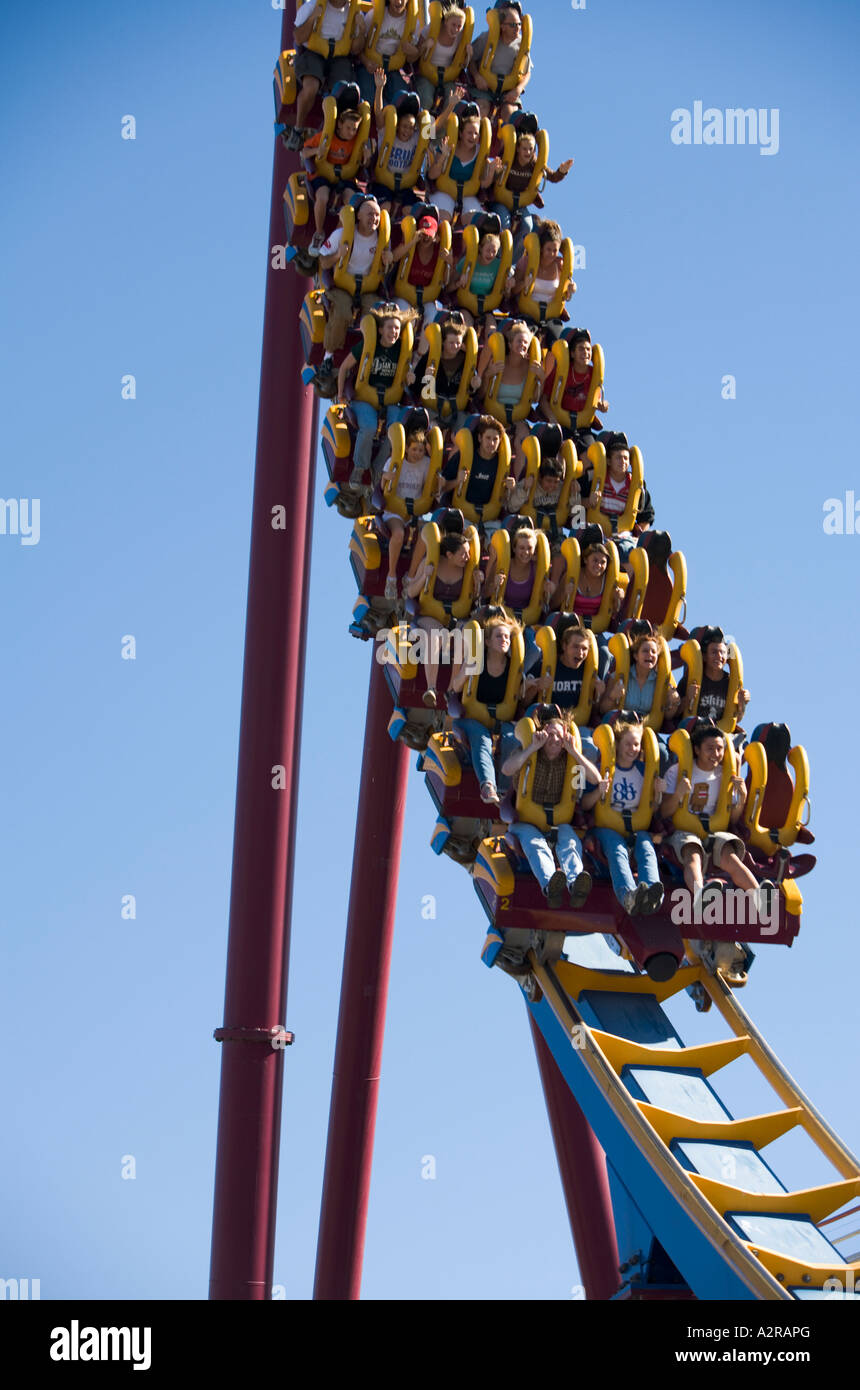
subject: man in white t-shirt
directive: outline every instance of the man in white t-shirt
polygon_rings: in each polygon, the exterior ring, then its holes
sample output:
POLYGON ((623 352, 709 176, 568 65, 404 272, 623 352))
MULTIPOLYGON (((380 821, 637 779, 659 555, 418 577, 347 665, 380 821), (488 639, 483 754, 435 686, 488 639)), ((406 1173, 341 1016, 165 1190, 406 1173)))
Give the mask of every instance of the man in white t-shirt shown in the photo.
MULTIPOLYGON (((322 395, 332 395, 336 382, 336 373, 332 355, 343 347, 353 316, 355 307, 353 297, 347 290, 332 285, 327 291, 328 311, 324 337, 324 359, 314 378, 314 384, 322 395)), ((351 252, 344 269, 356 278, 365 276, 372 267, 377 251, 381 211, 375 198, 364 196, 356 210, 356 222, 351 252)), ((339 226, 321 247, 319 263, 323 269, 330 269, 340 260, 343 237, 343 227, 339 226)), ((361 294, 361 310, 365 313, 379 301, 381 293, 377 290, 361 294)), ((393 259, 387 245, 382 254, 383 265, 387 268, 393 259)))
MULTIPOLYGON (((667 773, 661 811, 663 818, 671 819, 681 806, 702 820, 705 829, 717 809, 722 783, 726 742, 722 732, 710 723, 701 723, 691 733, 693 761, 690 777, 678 778, 679 764, 674 765, 667 773)), ((743 863, 745 848, 740 836, 730 831, 718 831, 712 833, 713 845, 710 853, 714 866, 728 875, 737 886, 752 889, 757 887, 757 881, 743 863)), ((687 887, 695 893, 701 890, 706 856, 702 838, 687 830, 676 830, 669 841, 683 865, 687 887)), ((735 825, 742 816, 746 799, 746 785, 741 777, 733 776, 731 780, 733 805, 730 814, 730 824, 735 825)))
MULTIPOLYGON (((730 830, 718 830, 710 835, 710 849, 705 849, 702 838, 688 830, 675 830, 669 842, 684 867, 684 882, 693 898, 693 922, 704 920, 698 913, 712 904, 702 902, 706 891, 720 895, 720 884, 707 891, 703 884, 709 861, 738 888, 745 892, 749 906, 748 923, 771 922, 777 886, 767 878, 760 883, 744 862, 747 849, 740 838, 730 830)), ((710 722, 697 724, 692 733, 693 763, 690 777, 678 777, 678 764, 670 768, 665 779, 665 792, 659 813, 669 820, 682 805, 704 822, 703 829, 717 810, 722 782, 722 765, 727 747, 724 734, 710 722)), ((692 941, 693 948, 705 961, 709 960, 730 987, 746 985, 746 953, 739 942, 692 941)), ((746 803, 746 787, 742 777, 731 776, 732 809, 729 813, 729 827, 741 820, 746 803)), ((732 904, 731 922, 743 922, 732 904)))
POLYGON ((301 147, 300 131, 305 128, 313 105, 320 90, 331 90, 338 81, 351 83, 356 81, 355 68, 350 55, 357 55, 364 44, 366 32, 365 22, 361 14, 356 15, 350 54, 326 57, 306 46, 321 15, 318 36, 332 48, 341 39, 357 0, 306 0, 297 11, 295 25, 296 58, 295 63, 296 78, 299 88, 296 105, 296 131, 289 137, 288 146, 296 150, 301 147))

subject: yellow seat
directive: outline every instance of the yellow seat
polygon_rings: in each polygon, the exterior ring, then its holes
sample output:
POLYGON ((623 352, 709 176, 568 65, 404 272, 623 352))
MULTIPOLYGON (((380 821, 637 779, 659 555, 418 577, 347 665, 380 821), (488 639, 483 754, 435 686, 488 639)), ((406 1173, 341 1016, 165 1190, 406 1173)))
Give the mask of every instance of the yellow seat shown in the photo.
MULTIPOLYGON (((596 640, 592 631, 587 630, 589 650, 584 664, 582 684, 579 701, 571 711, 576 725, 589 727, 595 697, 594 688, 598 667, 598 652, 596 640)), ((534 637, 541 654, 541 665, 539 678, 542 682, 547 676, 554 682, 559 654, 559 643, 556 632, 550 625, 544 625, 537 629, 534 637)))
MULTIPOLYGON (((609 554, 600 608, 593 617, 582 617, 583 624, 596 633, 602 633, 611 625, 614 615, 613 594, 616 587, 626 590, 630 577, 621 572, 617 549, 612 541, 605 541, 609 554)), ((562 592, 561 609, 565 612, 574 612, 581 561, 580 547, 576 538, 568 538, 562 542, 561 551, 565 564, 565 571, 561 582, 562 592)))
POLYGON ((499 234, 500 246, 499 264, 493 285, 487 293, 478 295, 471 288, 471 281, 477 262, 480 237, 479 228, 470 223, 463 231, 464 264, 463 270, 468 277, 466 286, 456 291, 457 303, 475 316, 481 316, 497 308, 503 298, 513 258, 513 239, 509 230, 501 230, 499 234))
POLYGON ((530 626, 539 620, 543 609, 543 588, 549 573, 551 560, 549 543, 545 534, 541 530, 536 536, 535 571, 531 594, 527 605, 519 610, 512 608, 506 600, 506 594, 512 558, 511 537, 507 529, 500 527, 491 538, 490 549, 496 560, 494 590, 490 600, 493 604, 505 607, 506 612, 526 626, 530 626))
MULTIPOLYGON (((426 58, 422 58, 419 65, 421 74, 439 89, 445 83, 455 82, 463 72, 467 63, 467 54, 474 29, 475 18, 472 6, 462 6, 465 12, 466 20, 456 49, 450 64, 444 69, 436 67, 426 58)), ((439 0, 431 0, 429 8, 429 37, 434 48, 438 42, 441 25, 445 12, 439 0)))
POLYGON ((493 201, 499 203, 510 211, 515 212, 532 204, 540 191, 544 179, 549 158, 549 138, 546 130, 539 129, 535 138, 537 147, 535 164, 528 186, 518 194, 508 188, 508 180, 515 160, 517 144, 520 132, 513 122, 506 122, 501 130, 502 150, 500 156, 503 166, 502 171, 493 186, 493 201))
MULTIPOLYGON (((660 731, 666 718, 666 702, 669 691, 676 686, 671 674, 670 657, 665 643, 660 643, 654 696, 650 712, 644 722, 655 731, 660 731)), ((609 640, 609 649, 615 661, 614 676, 622 681, 624 688, 619 707, 624 710, 630 679, 630 642, 626 633, 616 633, 609 640)))
POLYGON ((645 764, 642 789, 638 806, 631 812, 621 813, 611 808, 612 784, 615 775, 616 747, 614 728, 609 724, 601 724, 594 731, 594 741, 601 755, 600 769, 602 774, 609 776, 610 783, 605 794, 594 806, 595 823, 598 827, 612 829, 625 836, 637 831, 647 831, 654 816, 654 782, 659 773, 659 750, 656 735, 653 729, 647 726, 642 731, 642 746, 640 758, 645 764))
POLYGON ((482 55, 478 70, 488 85, 487 97, 498 102, 502 95, 516 87, 529 71, 530 51, 533 29, 531 17, 527 14, 523 14, 519 48, 517 56, 509 74, 500 77, 492 71, 492 63, 501 38, 499 10, 494 8, 487 11, 488 36, 482 55))
POLYGON ((592 373, 587 402, 584 408, 579 410, 573 422, 569 412, 563 408, 561 403, 565 391, 570 370, 570 349, 563 335, 552 345, 551 354, 556 364, 556 371, 549 402, 554 418, 566 429, 584 429, 593 424, 597 405, 602 393, 605 365, 603 352, 600 344, 594 344, 592 350, 592 373))
POLYGON ((534 298, 535 283, 538 277, 541 249, 539 238, 536 233, 530 233, 525 240, 525 252, 527 256, 527 277, 524 289, 518 297, 518 306, 521 314, 532 322, 543 324, 549 319, 561 318, 568 300, 576 287, 572 277, 574 253, 572 240, 564 238, 561 244, 562 267, 560 271, 558 287, 552 299, 547 304, 534 298))
POLYGON ((389 427, 388 434, 392 449, 391 457, 382 481, 384 509, 406 520, 421 516, 431 509, 435 496, 439 475, 443 462, 444 443, 442 433, 438 426, 431 428, 428 434, 430 465, 421 495, 416 499, 405 500, 397 496, 397 489, 405 456, 406 431, 403 424, 398 422, 389 427))
POLYGON ((497 467, 497 474, 490 501, 479 507, 466 499, 474 459, 475 441, 472 432, 467 428, 462 428, 455 436, 456 447, 459 451, 461 469, 466 475, 464 481, 454 491, 450 505, 463 512, 467 519, 476 524, 482 521, 493 521, 499 517, 504 501, 505 480, 510 471, 511 449, 507 436, 502 431, 497 467))
MULTIPOLYGON (((505 426, 525 420, 540 397, 542 383, 534 373, 525 379, 521 400, 514 406, 501 403, 498 399, 498 393, 503 373, 502 369, 490 383, 484 397, 484 410, 505 426)), ((507 343, 501 332, 491 334, 488 345, 492 355, 492 361, 504 365, 507 353, 507 343)), ((542 355, 539 340, 533 334, 529 347, 529 361, 540 362, 542 355)))

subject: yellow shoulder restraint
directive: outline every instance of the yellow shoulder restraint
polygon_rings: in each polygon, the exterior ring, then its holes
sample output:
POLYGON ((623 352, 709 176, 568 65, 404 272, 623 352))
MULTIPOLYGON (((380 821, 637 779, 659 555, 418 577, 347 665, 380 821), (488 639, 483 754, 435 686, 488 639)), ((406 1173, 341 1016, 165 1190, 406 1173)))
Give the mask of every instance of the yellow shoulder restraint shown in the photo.
POLYGON ((768 763, 766 749, 761 742, 752 742, 744 749, 744 760, 751 773, 743 819, 749 831, 749 842, 771 857, 779 848, 786 848, 794 843, 804 822, 803 818, 809 807, 810 770, 806 750, 799 744, 790 749, 787 760, 794 772, 794 790, 782 827, 768 827, 762 824, 761 817, 768 778, 768 763))
POLYGON ((443 463, 443 434, 437 425, 428 430, 428 448, 430 463, 421 494, 417 499, 402 499, 396 494, 405 457, 406 435, 404 425, 398 422, 389 427, 388 434, 392 449, 391 458, 388 467, 391 471, 383 475, 382 487, 385 510, 396 514, 406 521, 421 516, 428 512, 432 506, 439 474, 443 463))
POLYGON ((319 146, 315 163, 314 176, 320 176, 333 183, 352 179, 360 167, 363 148, 368 136, 370 127, 371 111, 367 102, 362 101, 357 109, 361 120, 352 155, 347 163, 336 167, 327 158, 335 132, 338 116, 337 102, 333 96, 326 96, 323 101, 324 122, 322 139, 319 146))
POLYGON ((322 9, 304 46, 329 60, 336 57, 349 55, 354 37, 355 23, 361 8, 358 0, 349 0, 349 4, 344 28, 341 38, 337 40, 324 38, 321 31, 327 7, 327 0, 321 0, 322 9))
POLYGON ((610 784, 603 798, 596 803, 594 810, 595 823, 599 827, 612 829, 629 839, 638 831, 646 831, 650 826, 654 812, 653 804, 654 783, 659 767, 659 751, 656 735, 650 727, 643 728, 642 747, 639 760, 644 762, 643 786, 637 807, 632 811, 619 812, 611 808, 612 786, 616 769, 616 750, 614 730, 610 724, 601 724, 594 730, 594 741, 601 755, 601 774, 610 776, 610 784))
POLYGON ((488 35, 478 70, 488 85, 488 96, 497 103, 504 92, 509 91, 519 83, 528 71, 530 46, 532 38, 532 21, 529 15, 523 13, 521 33, 518 55, 509 74, 501 77, 492 72, 492 63, 500 41, 500 12, 494 8, 487 11, 488 35))
POLYGON ((558 502, 553 512, 542 512, 538 514, 534 501, 542 458, 539 440, 531 434, 523 442, 522 447, 526 460, 524 476, 533 482, 529 495, 529 500, 519 508, 520 513, 532 520, 555 539, 568 520, 570 513, 570 495, 573 484, 582 474, 583 464, 578 458, 573 440, 565 440, 557 456, 563 465, 564 471, 558 502))
MULTIPOLYGON (((724 711, 716 727, 725 734, 731 734, 737 726, 737 720, 735 712, 738 692, 743 688, 743 664, 740 651, 735 643, 729 642, 728 649, 729 681, 724 711)), ((687 690, 692 683, 700 686, 700 695, 704 668, 703 655, 699 642, 692 637, 681 645, 680 653, 687 670, 687 690)), ((689 714, 698 715, 699 696, 689 714)))
POLYGON ((410 362, 413 343, 413 328, 411 323, 404 324, 398 341, 399 357, 396 373, 392 383, 386 388, 370 386, 369 380, 378 344, 377 321, 371 313, 362 317, 361 326, 363 344, 354 386, 354 397, 379 409, 400 401, 404 389, 406 373, 410 362))
MULTIPOLYGON (((558 755, 565 760, 564 786, 562 796, 556 805, 543 805, 532 798, 539 751, 530 756, 518 775, 516 794, 516 813, 517 819, 535 826, 544 832, 572 821, 579 792, 579 765, 570 753, 563 752, 558 755)), ((523 717, 516 725, 515 734, 522 748, 529 747, 537 726, 530 717, 523 717)), ((573 725, 571 730, 577 749, 581 752, 581 741, 578 729, 573 725)))
MULTIPOLYGON (((444 84, 456 81, 466 66, 466 54, 473 34, 475 18, 472 6, 465 6, 466 21, 451 63, 445 68, 438 68, 427 57, 420 60, 420 73, 435 85, 437 92, 441 90, 444 84)), ((431 0, 430 12, 429 36, 434 47, 438 42, 442 21, 445 13, 439 0, 431 0)))
MULTIPOLYGON (((630 577, 621 572, 618 553, 613 541, 605 541, 609 554, 609 558, 605 575, 600 609, 593 617, 580 615, 584 625, 596 633, 601 633, 610 626, 613 615, 613 592, 616 586, 626 590, 630 577)), ((580 547, 576 538, 571 537, 562 542, 561 549, 566 568, 561 609, 566 612, 574 612, 581 561, 580 547)))
POLYGON ((505 433, 501 431, 501 442, 498 455, 496 479, 490 500, 486 504, 477 505, 465 500, 475 456, 474 438, 471 431, 465 427, 456 434, 455 442, 460 454, 461 470, 465 470, 467 476, 461 487, 455 490, 450 504, 452 508, 460 509, 467 519, 474 523, 497 520, 503 505, 505 480, 510 470, 511 452, 510 443, 505 433))
POLYGON ((380 29, 386 18, 386 0, 374 0, 372 12, 369 18, 367 34, 362 56, 368 60, 372 69, 381 68, 386 72, 401 70, 406 64, 407 60, 402 45, 402 41, 413 42, 420 19, 417 0, 407 0, 406 19, 401 37, 401 45, 393 55, 382 55, 376 47, 380 29))
POLYGON ((439 223, 439 240, 440 250, 432 279, 427 287, 416 287, 408 281, 417 245, 415 240, 416 220, 411 214, 402 218, 401 226, 403 239, 409 246, 408 252, 398 263, 394 289, 395 295, 423 311, 425 300, 432 304, 440 295, 443 287, 447 265, 443 252, 450 252, 452 241, 451 224, 444 220, 439 223))
MULTIPOLYGON (((428 346, 428 358, 424 376, 420 385, 421 403, 431 412, 438 415, 443 422, 448 422, 455 413, 465 411, 471 394, 471 379, 475 371, 479 349, 477 335, 472 327, 466 330, 463 347, 465 358, 460 384, 456 396, 453 400, 438 397, 436 383, 441 357, 443 334, 437 321, 425 325, 424 333, 428 346)), ((396 285, 397 294, 401 293, 396 285)))
MULTIPOLYGON (((499 372, 491 382, 484 399, 485 411, 506 426, 524 420, 528 416, 540 393, 541 383, 535 375, 526 376, 520 401, 515 405, 500 403, 498 397, 503 372, 499 372)), ((505 363, 507 352, 507 345, 503 334, 498 332, 491 334, 488 345, 492 354, 492 361, 505 363)), ((529 347, 529 361, 540 362, 542 355, 539 340, 534 334, 529 347)))
POLYGON ((333 269, 333 282, 335 286, 348 292, 357 303, 363 294, 378 289, 384 270, 382 258, 390 240, 390 220, 387 212, 382 211, 377 232, 377 245, 370 268, 363 276, 357 276, 348 270, 356 229, 356 210, 349 204, 341 208, 340 217, 343 234, 338 260, 333 269))
MULTIPOLYGON (((672 587, 670 597, 662 617, 658 624, 651 618, 652 623, 667 641, 673 638, 679 624, 683 623, 686 611, 686 593, 687 571, 685 558, 682 551, 675 551, 669 556, 668 567, 672 576, 672 587)), ((627 562, 632 572, 631 586, 628 590, 625 611, 627 616, 639 617, 644 610, 650 579, 650 559, 647 549, 637 545, 629 554, 627 562)))
POLYGON ((543 589, 550 567, 550 552, 548 538, 542 531, 537 533, 537 541, 535 557, 535 573, 528 604, 523 608, 514 608, 505 600, 512 558, 511 536, 505 527, 501 527, 491 537, 491 549, 496 558, 496 587, 492 602, 504 607, 509 616, 516 618, 524 626, 531 626, 539 619, 543 606, 543 589))
POLYGON ((597 403, 600 398, 604 380, 604 356, 600 344, 594 344, 592 351, 592 375, 588 399, 584 408, 577 413, 576 420, 572 421, 569 412, 563 408, 561 403, 565 391, 570 370, 570 353, 568 344, 562 336, 553 344, 551 352, 556 364, 556 373, 550 398, 550 405, 555 419, 566 428, 585 428, 593 423, 597 403))
POLYGON ((536 137, 537 150, 535 164, 529 183, 522 192, 514 192, 508 188, 507 181, 514 163, 519 135, 514 125, 506 123, 501 130, 503 171, 493 186, 493 201, 498 202, 508 210, 515 212, 530 205, 534 202, 544 178, 549 156, 549 138, 546 130, 540 128, 536 137))
POLYGON ((389 166, 391 151, 397 137, 396 133, 399 118, 397 109, 393 104, 384 107, 383 116, 382 140, 377 157, 374 174, 374 180, 396 193, 404 189, 412 189, 419 178, 430 139, 430 125, 421 119, 417 126, 417 145, 408 169, 401 171, 392 172, 389 166))
POLYGON ((605 483, 608 464, 604 445, 598 441, 589 447, 587 455, 593 466, 593 486, 600 494, 597 506, 587 509, 587 519, 590 524, 599 524, 607 536, 632 530, 638 513, 644 483, 641 453, 636 445, 630 449, 631 471, 630 485, 624 512, 618 515, 610 515, 600 509, 605 491, 605 483))
POLYGON ((487 293, 478 295, 471 289, 471 280, 476 266, 480 237, 479 229, 473 224, 469 224, 463 231, 463 239, 465 266, 469 278, 466 287, 457 290, 456 294, 458 305, 467 309, 475 316, 482 316, 498 307, 503 297, 513 255, 513 239, 510 231, 504 229, 500 233, 500 262, 493 285, 487 293))
MULTIPOLYGON (((524 641, 521 631, 513 631, 512 636, 509 668, 503 700, 499 705, 487 706, 477 700, 479 673, 472 675, 464 687, 462 701, 465 717, 477 720, 489 729, 495 729, 499 723, 511 720, 515 713, 519 698, 524 657, 524 641)), ((470 620, 464 627, 464 642, 468 633, 472 643, 471 650, 477 654, 479 671, 483 670, 484 632, 477 620, 470 620)))
POLYGON ((473 601, 473 574, 480 560, 480 545, 476 528, 472 525, 466 529, 465 538, 470 548, 470 558, 464 570, 464 577, 459 597, 451 601, 443 601, 435 597, 433 592, 440 554, 441 530, 435 522, 428 522, 422 529, 421 535, 425 545, 428 565, 432 566, 432 572, 425 583, 419 596, 419 606, 422 616, 434 617, 445 626, 450 628, 454 620, 464 618, 470 612, 473 601))
POLYGON ((561 318, 566 303, 568 290, 572 286, 573 244, 569 238, 563 239, 561 246, 562 263, 558 286, 551 300, 547 302, 540 301, 534 298, 534 290, 540 262, 540 243, 537 233, 529 233, 525 240, 525 248, 528 259, 528 277, 524 291, 518 297, 518 306, 521 313, 532 322, 543 324, 549 319, 561 318))
MULTIPOLYGON (((661 729, 665 719, 665 707, 667 694, 673 683, 671 674, 669 653, 665 645, 661 645, 659 653, 653 702, 648 717, 643 721, 656 732, 661 729)), ((623 680, 624 690, 620 708, 624 708, 630 680, 631 663, 630 658, 630 645, 626 633, 616 633, 609 640, 608 644, 615 661, 615 676, 623 680)))
MULTIPOLYGON (((594 683, 597 677, 598 661, 598 653, 596 641, 593 632, 587 630, 589 649, 588 654, 584 663, 582 684, 579 701, 572 711, 576 725, 589 726, 594 700, 594 683)), ((561 654, 557 634, 550 625, 540 627, 536 632, 535 640, 542 656, 540 679, 543 680, 548 674, 554 682, 558 660, 561 654)), ((546 699, 549 703, 553 702, 552 690, 546 699)))
MULTIPOLYGON (((724 735, 725 753, 723 760, 719 793, 716 809, 710 817, 694 815, 688 808, 689 796, 685 797, 671 819, 676 829, 692 833, 704 841, 715 831, 724 831, 729 827, 731 810, 731 779, 735 775, 737 763, 734 747, 730 739, 724 735)), ((692 744, 687 730, 679 728, 669 738, 669 748, 678 758, 677 776, 679 780, 686 776, 692 783, 695 769, 692 744)))
POLYGON ((462 211, 464 197, 475 197, 480 189, 482 176, 492 141, 492 132, 489 119, 485 117, 480 119, 480 137, 471 175, 464 181, 456 181, 450 173, 456 156, 456 151, 459 140, 459 119, 453 112, 448 119, 446 130, 446 137, 450 146, 450 153, 444 169, 436 180, 436 187, 449 195, 455 203, 455 209, 458 213, 462 211))

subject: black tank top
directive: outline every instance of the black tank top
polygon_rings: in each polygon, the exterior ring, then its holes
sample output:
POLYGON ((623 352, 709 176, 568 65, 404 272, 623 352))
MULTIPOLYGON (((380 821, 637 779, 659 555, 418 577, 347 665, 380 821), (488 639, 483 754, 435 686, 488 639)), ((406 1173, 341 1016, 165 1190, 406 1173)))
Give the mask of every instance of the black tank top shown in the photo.
POLYGON ((488 706, 496 706, 502 703, 505 697, 510 669, 510 655, 506 659, 504 671, 498 676, 492 676, 485 667, 479 678, 476 693, 476 700, 488 706))

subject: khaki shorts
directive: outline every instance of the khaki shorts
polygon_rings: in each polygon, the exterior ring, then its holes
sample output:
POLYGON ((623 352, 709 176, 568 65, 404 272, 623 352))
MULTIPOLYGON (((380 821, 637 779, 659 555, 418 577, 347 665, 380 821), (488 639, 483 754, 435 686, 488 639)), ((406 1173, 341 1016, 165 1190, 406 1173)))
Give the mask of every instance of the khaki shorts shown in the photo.
POLYGON ((721 868, 723 854, 733 851, 742 861, 745 854, 745 848, 742 840, 732 832, 714 832, 712 837, 713 843, 709 856, 705 852, 702 840, 693 833, 681 830, 673 833, 668 842, 681 862, 684 861, 683 849, 688 845, 697 846, 702 852, 706 869, 708 857, 716 869, 721 868))

